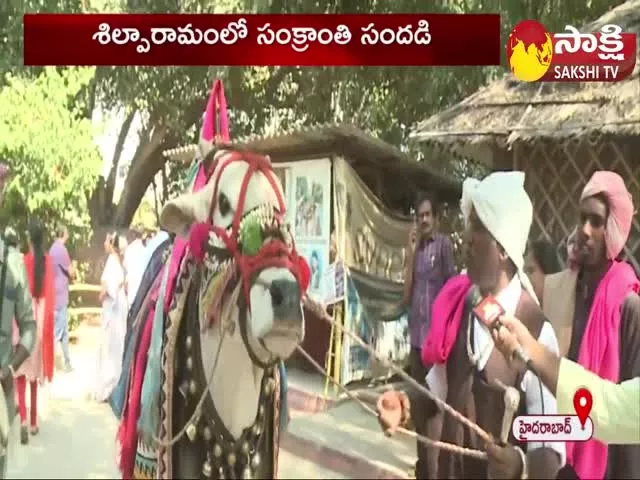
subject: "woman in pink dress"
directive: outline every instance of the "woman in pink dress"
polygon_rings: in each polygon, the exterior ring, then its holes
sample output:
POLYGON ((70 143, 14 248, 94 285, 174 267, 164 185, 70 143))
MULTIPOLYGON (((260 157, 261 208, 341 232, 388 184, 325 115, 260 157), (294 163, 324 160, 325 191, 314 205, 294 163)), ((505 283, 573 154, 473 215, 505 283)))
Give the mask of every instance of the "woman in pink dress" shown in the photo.
POLYGON ((18 408, 21 421, 21 444, 28 444, 29 434, 27 420, 26 393, 26 385, 29 381, 30 391, 30 430, 32 435, 38 434, 37 407, 37 400, 38 384, 46 380, 51 381, 53 374, 53 326, 54 294, 53 265, 48 255, 45 251, 44 236, 44 227, 40 221, 34 219, 31 223, 29 230, 30 251, 24 255, 24 261, 31 294, 33 298, 33 310, 37 325, 37 334, 34 348, 30 356, 21 366, 16 373, 16 387, 18 399, 18 408))

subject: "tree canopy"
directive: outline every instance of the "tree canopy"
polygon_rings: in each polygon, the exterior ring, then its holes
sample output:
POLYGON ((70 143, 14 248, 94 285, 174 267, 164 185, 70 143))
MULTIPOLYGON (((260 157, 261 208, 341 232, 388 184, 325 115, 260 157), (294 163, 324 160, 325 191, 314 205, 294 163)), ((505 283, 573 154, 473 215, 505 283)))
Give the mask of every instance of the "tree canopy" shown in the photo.
MULTIPOLYGON (((128 120, 137 112, 144 113, 144 125, 139 133, 140 144, 128 171, 124 190, 117 203, 113 204, 113 187, 123 145, 119 141, 112 161, 112 173, 105 179, 99 179, 94 187, 89 207, 94 226, 105 225, 128 226, 152 178, 165 166, 162 150, 196 140, 197 129, 212 80, 216 77, 223 78, 230 107, 232 137, 298 128, 326 122, 349 122, 389 142, 413 153, 418 160, 435 161, 407 142, 409 131, 415 123, 460 100, 505 71, 502 67, 415 68, 410 67, 100 67, 92 70, 93 76, 83 84, 78 96, 84 117, 90 118, 94 109, 125 108, 128 120)), ((213 2, 202 0, 28 0, 26 11, 137 12, 234 13, 240 12, 271 13, 412 13, 426 10, 424 4, 413 0, 328 0, 324 2, 305 0, 226 0, 213 2)), ((472 13, 501 13, 504 39, 515 23, 526 18, 538 18, 551 32, 560 30, 567 24, 579 25, 595 18, 624 0, 588 0, 584 2, 549 0, 436 0, 428 5, 429 12, 472 13)), ((0 70, 26 76, 40 73, 34 69, 17 68, 21 47, 16 39, 22 27, 17 5, 25 2, 8 1, 0 10, 8 8, 6 17, 0 16, 9 35, 9 54, 0 65, 0 70)), ((124 120, 120 137, 123 143, 132 121, 124 120)), ((450 162, 443 161, 436 166, 456 173, 450 162)), ((76 114, 79 107, 66 103, 76 114)))
POLYGON ((1 213, 6 223, 22 223, 22 227, 30 215, 38 215, 50 225, 59 220, 70 226, 85 227, 90 224, 87 209, 87 199, 94 186, 103 161, 93 140, 94 132, 90 120, 82 115, 83 105, 76 100, 79 92, 91 82, 95 75, 94 68, 74 68, 62 69, 46 68, 35 80, 7 75, 5 85, 0 91, 0 157, 9 164, 13 173, 13 181, 9 184, 1 213))

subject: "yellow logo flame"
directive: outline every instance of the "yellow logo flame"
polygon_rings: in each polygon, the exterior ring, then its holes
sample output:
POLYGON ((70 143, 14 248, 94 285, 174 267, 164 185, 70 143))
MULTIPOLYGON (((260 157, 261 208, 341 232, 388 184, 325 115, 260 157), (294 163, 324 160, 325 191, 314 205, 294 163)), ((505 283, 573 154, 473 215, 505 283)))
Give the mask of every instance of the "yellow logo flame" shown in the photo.
POLYGON ((553 44, 550 35, 546 33, 546 41, 540 50, 533 42, 526 49, 523 41, 513 37, 508 40, 516 43, 512 50, 512 54, 509 60, 510 67, 515 77, 522 81, 533 82, 542 78, 550 67, 553 54, 553 44))

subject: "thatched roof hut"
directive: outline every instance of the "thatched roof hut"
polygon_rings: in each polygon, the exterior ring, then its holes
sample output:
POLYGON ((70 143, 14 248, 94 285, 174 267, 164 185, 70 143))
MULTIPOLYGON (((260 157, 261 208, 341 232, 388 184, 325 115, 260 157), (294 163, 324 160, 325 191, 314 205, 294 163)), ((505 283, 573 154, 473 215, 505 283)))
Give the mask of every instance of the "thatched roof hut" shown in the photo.
MULTIPOLYGON (((446 149, 479 162, 494 170, 511 169, 524 170, 527 175, 526 186, 535 203, 535 219, 531 237, 544 237, 559 242, 569 234, 577 219, 578 199, 581 190, 593 171, 601 169, 614 170, 623 176, 637 204, 640 199, 640 55, 638 48, 634 73, 624 81, 616 83, 529 83, 519 82, 509 75, 485 87, 456 105, 420 123, 412 135, 413 139, 446 149)), ((640 0, 629 0, 583 28, 586 32, 599 31, 605 24, 617 24, 626 32, 640 32, 640 0)), ((636 217, 626 253, 640 271, 640 224, 636 217)))

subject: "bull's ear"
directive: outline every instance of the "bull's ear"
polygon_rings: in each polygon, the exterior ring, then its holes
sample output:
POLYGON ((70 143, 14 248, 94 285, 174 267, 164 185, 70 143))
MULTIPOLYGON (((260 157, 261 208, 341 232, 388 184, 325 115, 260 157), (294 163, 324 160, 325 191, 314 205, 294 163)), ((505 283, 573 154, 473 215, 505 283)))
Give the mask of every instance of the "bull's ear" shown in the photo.
POLYGON ((163 208, 160 217, 160 225, 166 230, 177 235, 186 237, 192 224, 196 222, 202 222, 207 220, 211 192, 206 187, 195 193, 184 194, 166 203, 163 208))
POLYGON ((193 202, 188 199, 189 195, 183 195, 165 204, 160 215, 160 221, 161 227, 170 232, 180 236, 184 236, 194 221, 194 213, 193 202))

